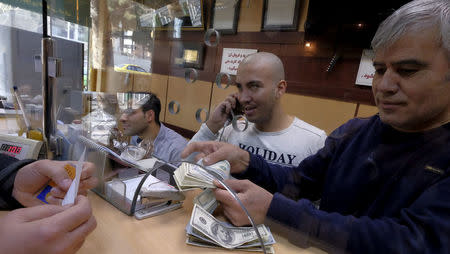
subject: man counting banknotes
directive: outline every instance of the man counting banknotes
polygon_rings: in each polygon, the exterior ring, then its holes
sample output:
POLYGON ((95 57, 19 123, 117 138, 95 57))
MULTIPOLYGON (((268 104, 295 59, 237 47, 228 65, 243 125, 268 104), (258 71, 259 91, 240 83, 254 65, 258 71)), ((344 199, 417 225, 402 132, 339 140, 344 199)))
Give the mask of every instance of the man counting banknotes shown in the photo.
MULTIPOLYGON (((313 244, 335 253, 434 253, 450 254, 450 54, 450 0, 414 0, 399 8, 380 25, 372 41, 375 55, 373 61, 375 72, 372 84, 372 90, 379 113, 369 118, 352 119, 337 129, 326 139, 324 147, 315 154, 303 160, 298 167, 291 168, 268 164, 262 157, 250 153, 230 144, 214 142, 192 143, 185 148, 181 157, 185 157, 194 152, 204 153, 203 161, 205 165, 224 159, 229 160, 233 177, 248 180, 231 180, 225 181, 237 194, 257 224, 268 219, 291 230, 292 240, 313 244), (320 199, 319 208, 313 203, 320 199)), ((217 188, 215 193, 224 210, 225 216, 236 226, 246 225, 250 222, 236 201, 225 190, 217 188)))

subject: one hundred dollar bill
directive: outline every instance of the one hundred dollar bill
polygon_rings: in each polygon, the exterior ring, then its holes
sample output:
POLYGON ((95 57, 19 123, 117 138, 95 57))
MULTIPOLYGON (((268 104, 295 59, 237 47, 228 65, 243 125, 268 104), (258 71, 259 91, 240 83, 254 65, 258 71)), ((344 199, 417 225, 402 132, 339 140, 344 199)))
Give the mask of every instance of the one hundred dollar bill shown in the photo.
MULTIPOLYGON (((235 248, 244 244, 258 239, 257 235, 254 229, 250 227, 232 227, 223 225, 223 223, 219 221, 212 215, 196 204, 194 204, 194 208, 191 217, 190 224, 193 228, 197 230, 207 237, 215 242, 219 245, 225 248, 230 249, 235 248)), ((257 227, 260 234, 264 241, 269 237, 269 233, 263 224, 257 227)))
POLYGON ((212 189, 208 188, 202 192, 194 198, 193 203, 198 205, 200 206, 208 212, 212 214, 216 208, 217 208, 218 204, 213 191, 212 189))
MULTIPOLYGON (((217 245, 213 240, 211 240, 202 234, 202 233, 195 229, 188 223, 186 226, 186 231, 187 237, 192 237, 197 239, 197 241, 201 241, 207 243, 217 245)), ((246 248, 250 248, 255 247, 257 248, 261 246, 261 244, 259 240, 255 240, 255 241, 248 242, 244 244, 237 247, 236 246, 237 249, 246 248)), ((267 246, 274 245, 276 242, 271 233, 270 229, 267 227, 265 228, 269 231, 269 235, 268 239, 264 239, 264 245, 267 246)), ((224 223, 227 224, 228 226, 228 223, 224 223)), ((231 223, 230 226, 232 226, 231 223)))

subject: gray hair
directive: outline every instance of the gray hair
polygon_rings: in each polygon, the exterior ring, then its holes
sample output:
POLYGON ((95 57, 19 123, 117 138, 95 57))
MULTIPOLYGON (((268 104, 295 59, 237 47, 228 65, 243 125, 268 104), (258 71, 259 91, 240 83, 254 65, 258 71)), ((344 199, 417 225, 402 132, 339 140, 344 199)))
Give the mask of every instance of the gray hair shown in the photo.
POLYGON ((447 50, 447 51, 450 56, 450 0, 414 0, 401 7, 381 23, 371 43, 372 48, 376 51, 383 48, 391 46, 394 43, 402 36, 409 32, 419 32, 429 28, 438 30, 437 37, 438 41, 443 48, 447 50))

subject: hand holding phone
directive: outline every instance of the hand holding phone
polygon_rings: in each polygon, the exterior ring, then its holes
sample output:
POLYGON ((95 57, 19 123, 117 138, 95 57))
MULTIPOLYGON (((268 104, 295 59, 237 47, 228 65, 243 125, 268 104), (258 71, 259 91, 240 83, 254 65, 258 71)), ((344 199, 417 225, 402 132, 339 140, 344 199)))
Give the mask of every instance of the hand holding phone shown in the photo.
POLYGON ((232 109, 233 114, 230 114, 229 116, 229 120, 232 120, 233 118, 235 116, 240 115, 244 115, 243 107, 242 106, 237 98, 235 98, 235 107, 233 108, 232 109), (234 116, 233 115, 234 113, 234 116))
POLYGON ((242 114, 241 110, 242 110, 240 106, 236 107, 239 103, 237 99, 238 96, 236 92, 235 94, 231 94, 227 96, 225 100, 224 100, 219 104, 217 106, 211 115, 206 123, 208 127, 213 133, 217 133, 224 125, 228 121, 232 120, 232 114, 242 114))

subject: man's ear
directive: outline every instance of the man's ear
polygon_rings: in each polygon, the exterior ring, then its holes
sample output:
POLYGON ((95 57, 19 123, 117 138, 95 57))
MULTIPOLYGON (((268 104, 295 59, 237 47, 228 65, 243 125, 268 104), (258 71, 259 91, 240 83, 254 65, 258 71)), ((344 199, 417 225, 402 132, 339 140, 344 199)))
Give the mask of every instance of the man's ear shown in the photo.
POLYGON ((153 110, 149 110, 144 113, 145 118, 147 121, 149 123, 154 120, 155 115, 153 110))
POLYGON ((281 98, 281 96, 285 93, 286 93, 287 86, 287 82, 284 80, 280 80, 277 84, 276 88, 275 91, 276 89, 276 94, 275 94, 277 98, 281 98))

